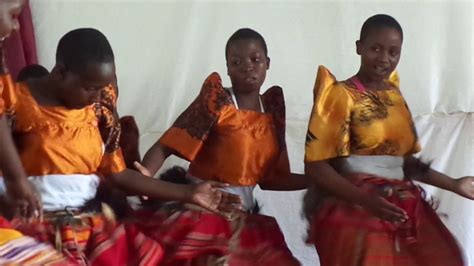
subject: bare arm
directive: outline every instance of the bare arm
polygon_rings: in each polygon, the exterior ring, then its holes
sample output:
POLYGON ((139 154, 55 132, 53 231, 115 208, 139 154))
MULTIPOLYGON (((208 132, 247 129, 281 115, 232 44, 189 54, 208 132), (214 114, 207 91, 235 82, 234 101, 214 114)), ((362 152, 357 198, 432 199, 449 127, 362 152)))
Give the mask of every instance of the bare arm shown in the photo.
POLYGON ((331 164, 327 161, 316 161, 316 162, 305 163, 305 172, 309 180, 311 180, 317 186, 327 191, 336 197, 348 202, 361 206, 372 212, 375 215, 383 219, 391 221, 403 221, 408 218, 406 212, 402 209, 392 204, 380 197, 373 195, 369 195, 361 191, 355 186, 337 172, 331 164))
POLYGON ((356 187, 338 173, 328 161, 316 161, 318 162, 305 163, 305 172, 309 179, 314 182, 316 186, 320 187, 326 190, 337 197, 351 203, 362 205, 366 199, 366 195, 362 192, 356 187))
POLYGON ((282 179, 275 178, 269 181, 265 182, 259 184, 260 188, 264 190, 285 191, 290 191, 307 189, 309 185, 309 181, 306 177, 306 176, 302 174, 290 173, 290 177, 280 178, 282 179))
POLYGON ((32 218, 36 215, 38 215, 40 219, 42 215, 42 206, 40 197, 34 190, 28 180, 17 151, 14 145, 12 138, 11 131, 4 115, 0 119, 0 164, 8 195, 12 200, 15 205, 17 214, 25 218, 32 218))
MULTIPOLYGON (((23 180, 26 180, 26 175, 24 170, 19 156, 13 141, 11 130, 8 124, 7 119, 5 115, 1 115, 0 120, 0 165, 3 172, 4 177, 5 181, 11 183, 23 180)), ((8 73, 3 53, 3 42, 0 42, 0 76, 8 73)))
MULTIPOLYGON (((0 115, 0 165, 7 190, 7 192, 15 205, 18 214, 26 218, 32 218, 36 212, 41 220, 42 214, 42 206, 40 197, 33 189, 31 185, 27 180, 26 174, 12 138, 12 134, 5 115, 0 115)), ((4 74, 8 73, 5 62, 3 52, 3 42, 0 42, 0 74, 4 74)))
POLYGON ((158 142, 156 142, 146 153, 143 159, 142 164, 150 173, 153 177, 156 173, 161 167, 166 159, 167 158, 172 154, 171 150, 170 150, 163 146, 158 142))
POLYGON ((144 195, 153 198, 157 198, 162 200, 177 201, 195 204, 213 212, 227 212, 240 209, 241 200, 239 196, 224 192, 218 189, 228 186, 215 182, 204 182, 194 185, 182 185, 150 178, 136 171, 125 169, 124 171, 111 175, 110 179, 112 183, 125 192, 134 195, 144 195))
POLYGON ((424 163, 419 159, 418 159, 413 156, 409 156, 405 158, 404 165, 404 170, 405 174, 408 178, 434 186, 442 189, 456 193, 462 196, 470 199, 474 199, 474 177, 470 176, 462 177, 458 179, 455 179, 447 175, 437 171, 429 167, 429 164, 424 163))
POLYGON ((187 202, 190 200, 191 191, 189 186, 176 184, 162 181, 145 176, 136 171, 128 169, 126 169, 120 173, 112 174, 110 177, 112 182, 118 187, 126 192, 130 195, 145 195, 149 197, 164 200, 187 202))
POLYGON ((12 182, 12 183, 17 181, 26 180, 26 175, 12 138, 11 131, 5 116, 0 117, 0 164, 3 172, 4 178, 6 182, 12 182))
POLYGON ((419 159, 418 159, 413 156, 407 156, 404 161, 404 169, 405 175, 409 178, 450 191, 454 191, 456 180, 452 178, 429 167, 429 164, 424 163, 419 159))

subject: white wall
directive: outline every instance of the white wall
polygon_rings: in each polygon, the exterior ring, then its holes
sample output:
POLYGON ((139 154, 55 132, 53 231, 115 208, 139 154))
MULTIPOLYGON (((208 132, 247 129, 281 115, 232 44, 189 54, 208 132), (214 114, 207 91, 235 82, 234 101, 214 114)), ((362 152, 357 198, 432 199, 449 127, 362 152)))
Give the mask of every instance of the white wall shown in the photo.
MULTIPOLYGON (((225 68, 224 47, 228 37, 238 28, 249 27, 256 29, 266 38, 272 63, 264 87, 276 84, 284 87, 287 107, 287 137, 292 167, 295 172, 303 171, 304 138, 312 102, 312 91, 317 65, 327 65, 339 79, 345 79, 356 72, 359 63, 354 44, 364 20, 375 13, 387 13, 397 18, 404 29, 405 37, 402 57, 399 68, 403 92, 417 120, 427 156, 436 158, 434 166, 456 176, 474 174, 473 116, 461 112, 474 112, 473 67, 473 3, 466 1, 287 1, 210 1, 81 0, 31 0, 40 62, 49 68, 53 67, 55 49, 59 38, 68 31, 80 27, 94 27, 104 32, 111 42, 115 52, 120 90, 119 111, 122 115, 131 114, 137 118, 142 134, 142 153, 146 150, 192 100, 196 95, 204 78, 212 71, 220 71, 225 83, 229 84, 225 68), (443 150, 451 142, 451 150, 443 150), (452 160, 452 154, 457 154, 456 160, 452 160)), ((305 225, 300 218, 301 193, 267 192, 256 191, 266 212, 277 217, 292 250, 304 265, 316 265, 317 258, 313 248, 304 245, 305 225)), ((447 222, 465 247, 474 248, 472 227, 474 204, 438 190, 430 190, 442 200, 442 207, 451 215, 447 222)), ((168 165, 177 162, 173 159, 168 165)))

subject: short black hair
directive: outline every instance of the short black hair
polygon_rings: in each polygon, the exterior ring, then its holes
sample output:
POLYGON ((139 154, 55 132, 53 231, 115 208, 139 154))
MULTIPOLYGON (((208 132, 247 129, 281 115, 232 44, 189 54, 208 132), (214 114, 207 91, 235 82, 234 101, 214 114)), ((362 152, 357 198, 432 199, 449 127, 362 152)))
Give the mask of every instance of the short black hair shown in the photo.
POLYGON ((22 82, 26 81, 30 79, 35 79, 43 77, 49 74, 49 72, 46 68, 41 65, 37 64, 31 64, 21 69, 17 76, 17 82, 22 82))
POLYGON ((61 63, 68 69, 76 72, 83 70, 89 63, 108 63, 114 61, 114 55, 110 44, 104 34, 97 30, 92 28, 81 28, 70 31, 61 38, 57 47, 56 56, 56 63, 61 63))
POLYGON ((363 23, 360 34, 360 39, 358 40, 362 41, 369 35, 371 31, 375 29, 386 28, 391 28, 396 30, 400 33, 402 40, 403 38, 403 31, 401 26, 396 19, 391 16, 384 14, 378 14, 369 18, 363 23))
POLYGON ((246 40, 250 39, 251 40, 255 40, 261 43, 263 49, 266 57, 268 52, 267 50, 267 46, 265 40, 262 35, 255 31, 255 30, 248 28, 241 28, 231 35, 226 44, 225 50, 225 54, 226 58, 227 58, 229 47, 231 43, 240 40, 246 40))
POLYGON ((186 178, 187 172, 187 170, 182 167, 178 166, 175 166, 171 168, 162 173, 159 177, 160 180, 174 183, 179 184, 188 184, 192 183, 186 178))

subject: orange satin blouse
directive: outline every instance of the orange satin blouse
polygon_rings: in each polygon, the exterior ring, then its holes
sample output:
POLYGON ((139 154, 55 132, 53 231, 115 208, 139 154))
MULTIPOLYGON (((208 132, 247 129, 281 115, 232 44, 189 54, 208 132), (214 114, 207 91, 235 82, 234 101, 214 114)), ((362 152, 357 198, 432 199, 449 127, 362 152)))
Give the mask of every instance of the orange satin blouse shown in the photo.
POLYGON ((191 162, 189 172, 193 176, 203 179, 224 182, 233 185, 255 185, 269 178, 288 178, 290 173, 285 141, 285 110, 283 93, 280 87, 272 87, 261 97, 265 113, 237 109, 229 92, 223 88, 220 77, 217 73, 213 73, 206 79, 199 95, 194 101, 178 118, 170 129, 166 131, 159 141, 162 145, 171 149, 179 156, 191 162))
MULTIPOLYGON (((104 123, 104 128, 112 126, 111 120, 101 116, 110 112, 95 104, 82 109, 74 110, 58 107, 42 106, 38 104, 31 94, 26 83, 14 83, 9 75, 1 75, 0 80, 0 91, 2 102, 0 109, 0 114, 6 114, 12 121, 12 132, 24 167, 29 176, 34 176, 52 174, 86 174, 99 173, 105 175, 125 170, 125 165, 120 149, 107 149, 110 151, 104 153, 104 145, 99 128, 99 121, 109 121, 104 123)), ((106 88, 105 91, 112 91, 114 88, 106 88)))

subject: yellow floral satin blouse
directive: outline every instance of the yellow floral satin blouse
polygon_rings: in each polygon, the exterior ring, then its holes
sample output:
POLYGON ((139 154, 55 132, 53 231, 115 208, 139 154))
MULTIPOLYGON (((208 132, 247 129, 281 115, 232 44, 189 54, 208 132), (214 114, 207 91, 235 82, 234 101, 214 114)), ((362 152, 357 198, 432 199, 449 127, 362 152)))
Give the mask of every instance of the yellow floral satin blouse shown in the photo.
POLYGON ((389 81, 392 88, 378 91, 359 90, 350 81, 338 82, 326 67, 319 66, 314 92, 315 99, 308 128, 306 139, 305 162, 309 162, 353 155, 387 155, 402 156, 418 152, 420 148, 417 141, 417 136, 410 112, 399 90, 399 80, 396 71, 390 76, 389 81))

